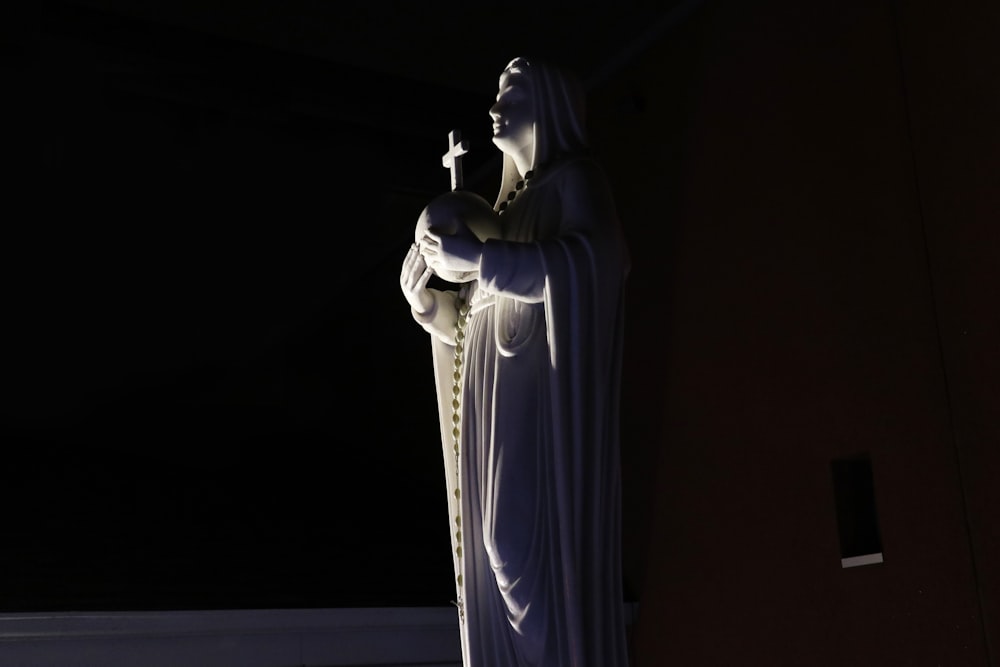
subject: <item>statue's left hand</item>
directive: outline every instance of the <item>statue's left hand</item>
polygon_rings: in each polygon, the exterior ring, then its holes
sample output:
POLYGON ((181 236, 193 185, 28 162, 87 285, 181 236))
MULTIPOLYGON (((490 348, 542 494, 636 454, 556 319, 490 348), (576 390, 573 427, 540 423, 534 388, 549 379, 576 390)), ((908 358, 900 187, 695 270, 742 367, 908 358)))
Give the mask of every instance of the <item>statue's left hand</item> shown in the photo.
POLYGON ((427 285, 429 281, 431 270, 427 265, 416 244, 413 244, 404 259, 400 275, 400 285, 405 298, 416 313, 425 314, 433 310, 435 306, 434 298, 428 290, 427 285))
POLYGON ((478 272, 482 251, 483 244, 475 234, 464 225, 458 225, 454 235, 443 235, 429 228, 425 232, 420 244, 422 253, 428 265, 436 272, 441 270, 457 272, 478 272))

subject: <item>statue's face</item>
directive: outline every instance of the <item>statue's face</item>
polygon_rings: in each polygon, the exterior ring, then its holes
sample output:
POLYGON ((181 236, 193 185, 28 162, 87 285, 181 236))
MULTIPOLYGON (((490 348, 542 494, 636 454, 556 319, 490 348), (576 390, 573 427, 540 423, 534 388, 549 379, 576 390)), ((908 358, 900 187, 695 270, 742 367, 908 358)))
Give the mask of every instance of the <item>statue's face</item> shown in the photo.
POLYGON ((493 142, 503 152, 510 155, 527 151, 529 156, 534 136, 535 113, 533 100, 523 74, 515 73, 504 73, 501 77, 496 103, 492 106, 489 112, 493 120, 493 142))

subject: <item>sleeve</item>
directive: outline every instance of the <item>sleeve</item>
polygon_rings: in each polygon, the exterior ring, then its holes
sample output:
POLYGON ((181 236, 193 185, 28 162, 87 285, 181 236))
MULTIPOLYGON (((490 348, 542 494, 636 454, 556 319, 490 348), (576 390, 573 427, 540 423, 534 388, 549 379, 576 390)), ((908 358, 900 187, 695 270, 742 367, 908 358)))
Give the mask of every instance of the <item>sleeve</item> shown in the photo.
POLYGON ((444 291, 428 288, 434 300, 434 305, 428 313, 419 313, 411 308, 411 314, 416 322, 426 331, 447 345, 455 345, 455 325, 457 318, 456 298, 457 293, 453 291, 444 291))
POLYGON ((550 246, 566 247, 572 252, 574 247, 589 253, 588 247, 602 244, 604 236, 617 233, 617 216, 607 182, 600 168, 590 161, 580 161, 566 166, 552 187, 558 188, 560 218, 557 237, 529 243, 489 239, 484 244, 479 270, 479 281, 491 292, 529 303, 543 302, 547 279, 544 256, 553 250, 550 246))

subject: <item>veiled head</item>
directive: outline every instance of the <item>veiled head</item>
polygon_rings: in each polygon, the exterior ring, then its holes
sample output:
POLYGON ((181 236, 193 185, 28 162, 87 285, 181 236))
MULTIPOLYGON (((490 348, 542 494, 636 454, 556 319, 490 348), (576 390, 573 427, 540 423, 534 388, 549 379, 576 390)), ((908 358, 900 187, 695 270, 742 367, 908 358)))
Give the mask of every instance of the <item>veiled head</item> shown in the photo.
POLYGON ((520 145, 528 135, 532 142, 529 169, 537 170, 561 156, 583 152, 588 146, 585 123, 585 95, 581 82, 572 72, 548 62, 519 57, 510 61, 499 77, 498 106, 507 91, 511 92, 511 124, 498 127, 494 113, 494 141, 505 154, 504 175, 501 187, 501 198, 520 177, 506 147, 520 145), (525 126, 530 123, 530 134, 525 126))
POLYGON ((534 98, 530 80, 521 68, 508 68, 501 74, 496 102, 489 110, 493 123, 493 142, 502 152, 513 157, 524 153, 526 168, 530 168, 530 162, 533 157, 533 147, 536 116, 534 106, 534 98))

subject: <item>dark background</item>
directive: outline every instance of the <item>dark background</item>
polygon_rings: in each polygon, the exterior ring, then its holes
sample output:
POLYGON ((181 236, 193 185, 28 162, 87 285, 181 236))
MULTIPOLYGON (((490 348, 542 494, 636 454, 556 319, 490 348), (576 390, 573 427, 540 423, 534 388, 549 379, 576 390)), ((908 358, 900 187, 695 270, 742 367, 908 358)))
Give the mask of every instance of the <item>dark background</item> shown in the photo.
POLYGON ((523 48, 558 61, 595 80, 639 42, 647 15, 662 22, 665 9, 537 10, 536 20, 511 40, 488 11, 381 5, 354 8, 338 3, 126 3, 59 0, 7 9, 5 53, 5 326, 2 503, 8 509, 0 560, 1 610, 447 605, 454 595, 428 343, 398 290, 399 268, 421 208, 450 185, 440 161, 450 129, 459 129, 472 146, 464 166, 467 186, 492 199, 500 176, 488 116, 499 72, 523 48))
POLYGON ((5 101, 3 207, 4 377, 0 605, 6 610, 390 606, 447 606, 454 596, 428 346, 398 291, 398 269, 420 208, 449 185, 440 161, 451 128, 470 139, 466 184, 490 198, 497 176, 487 117, 499 71, 515 55, 541 55, 576 68, 587 82, 593 147, 608 171, 632 255, 622 396, 623 548, 626 597, 640 608, 632 632, 634 665, 996 666, 1000 652, 1000 344, 998 211, 1000 207, 1000 4, 987 0, 946 7, 929 0, 733 1, 565 9, 544 5, 495 13, 439 4, 177 3, 66 0, 4 10, 5 101), (870 461, 872 505, 884 563, 843 570, 833 462, 870 461))

